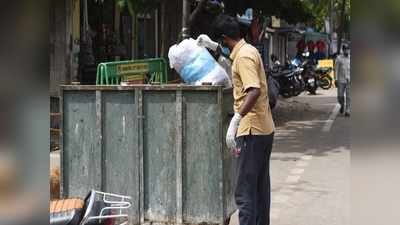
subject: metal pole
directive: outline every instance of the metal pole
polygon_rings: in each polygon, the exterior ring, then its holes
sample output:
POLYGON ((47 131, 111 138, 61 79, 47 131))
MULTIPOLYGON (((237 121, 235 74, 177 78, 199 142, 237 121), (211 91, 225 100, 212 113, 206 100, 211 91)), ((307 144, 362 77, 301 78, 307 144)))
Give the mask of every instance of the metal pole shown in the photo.
POLYGON ((158 22, 159 18, 158 13, 159 12, 157 8, 155 11, 155 17, 154 15, 155 21, 155 56, 158 57, 159 57, 159 20, 158 22))
POLYGON ((330 34, 331 36, 334 31, 333 18, 333 12, 334 8, 333 4, 333 0, 330 0, 330 4, 329 11, 330 12, 329 21, 330 34))
POLYGON ((188 0, 182 0, 183 2, 182 22, 182 32, 181 30, 182 35, 182 39, 185 39, 190 37, 190 26, 189 21, 190 5, 188 0))
POLYGON ((345 15, 346 4, 346 0, 343 0, 342 3, 341 11, 340 24, 339 32, 337 46, 338 54, 340 54, 341 53, 342 41, 344 31, 345 15))

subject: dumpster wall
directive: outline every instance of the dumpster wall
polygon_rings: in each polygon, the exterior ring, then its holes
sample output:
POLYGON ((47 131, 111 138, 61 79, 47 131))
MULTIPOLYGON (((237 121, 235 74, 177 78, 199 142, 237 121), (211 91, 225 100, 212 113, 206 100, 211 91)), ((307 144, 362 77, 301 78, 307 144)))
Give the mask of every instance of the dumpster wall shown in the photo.
POLYGON ((233 198, 234 176, 234 159, 225 148, 224 137, 230 118, 227 114, 232 111, 232 93, 219 87, 168 86, 64 86, 62 94, 62 113, 63 117, 62 138, 62 194, 66 197, 84 196, 91 189, 124 194, 132 196, 131 224, 161 223, 176 224, 197 224, 201 223, 214 224, 222 224, 235 209, 233 198))

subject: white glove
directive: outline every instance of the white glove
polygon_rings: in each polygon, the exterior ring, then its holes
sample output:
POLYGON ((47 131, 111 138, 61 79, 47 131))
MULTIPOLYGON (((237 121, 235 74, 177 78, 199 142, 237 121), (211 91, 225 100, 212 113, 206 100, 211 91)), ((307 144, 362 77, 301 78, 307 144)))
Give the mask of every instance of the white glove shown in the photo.
POLYGON ((236 149, 236 143, 235 139, 238 128, 242 117, 239 113, 235 113, 231 121, 227 131, 226 138, 226 142, 228 149, 232 150, 232 151, 236 149))
POLYGON ((214 51, 216 51, 219 45, 218 43, 211 40, 207 35, 203 34, 199 35, 196 41, 199 46, 208 48, 214 51))

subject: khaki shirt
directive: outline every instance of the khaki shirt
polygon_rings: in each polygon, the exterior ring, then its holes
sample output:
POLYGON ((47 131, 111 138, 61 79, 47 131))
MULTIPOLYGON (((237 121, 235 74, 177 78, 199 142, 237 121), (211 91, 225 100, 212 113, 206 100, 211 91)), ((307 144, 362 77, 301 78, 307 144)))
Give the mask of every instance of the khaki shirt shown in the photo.
POLYGON ((243 39, 233 48, 230 58, 233 60, 232 65, 232 74, 234 103, 234 111, 238 112, 247 95, 247 90, 250 88, 260 88, 261 94, 251 111, 241 120, 237 133, 237 137, 251 134, 254 135, 268 135, 274 132, 275 128, 270 107, 268 103, 268 89, 264 68, 261 57, 257 49, 249 44, 247 44, 243 39))

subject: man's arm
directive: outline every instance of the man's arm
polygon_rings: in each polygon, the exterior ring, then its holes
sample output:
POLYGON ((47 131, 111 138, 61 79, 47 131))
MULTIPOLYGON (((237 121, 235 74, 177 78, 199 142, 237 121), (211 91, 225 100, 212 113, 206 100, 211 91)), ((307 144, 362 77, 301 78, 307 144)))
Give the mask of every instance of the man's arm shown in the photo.
POLYGON ((244 57, 239 59, 238 63, 238 68, 239 72, 243 85, 244 90, 247 94, 244 101, 241 106, 238 113, 244 117, 254 106, 258 98, 261 94, 260 87, 261 87, 260 82, 261 84, 260 78, 257 71, 259 66, 256 62, 256 59, 248 57, 244 57))
POLYGON ((260 96, 261 92, 259 88, 249 88, 247 92, 247 95, 244 102, 241 106, 239 110, 239 114, 243 117, 249 112, 251 111, 257 101, 258 97, 260 96))

